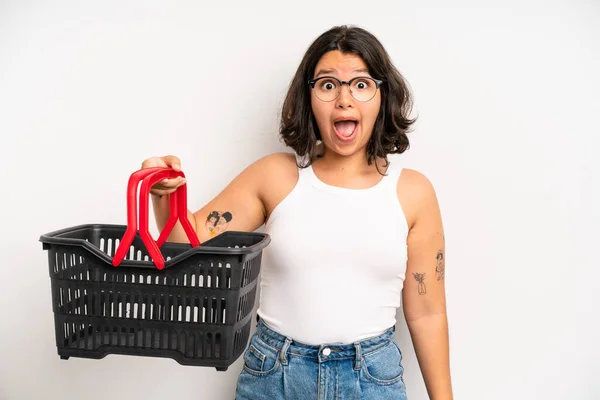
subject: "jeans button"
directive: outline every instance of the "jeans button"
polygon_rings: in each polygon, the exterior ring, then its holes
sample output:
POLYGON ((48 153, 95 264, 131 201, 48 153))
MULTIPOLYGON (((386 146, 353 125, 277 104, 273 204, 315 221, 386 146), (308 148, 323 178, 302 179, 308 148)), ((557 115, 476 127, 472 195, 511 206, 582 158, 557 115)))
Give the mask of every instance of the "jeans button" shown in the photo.
POLYGON ((325 348, 324 350, 323 348, 323 355, 326 356, 330 355, 331 354, 331 350, 329 348, 325 348))

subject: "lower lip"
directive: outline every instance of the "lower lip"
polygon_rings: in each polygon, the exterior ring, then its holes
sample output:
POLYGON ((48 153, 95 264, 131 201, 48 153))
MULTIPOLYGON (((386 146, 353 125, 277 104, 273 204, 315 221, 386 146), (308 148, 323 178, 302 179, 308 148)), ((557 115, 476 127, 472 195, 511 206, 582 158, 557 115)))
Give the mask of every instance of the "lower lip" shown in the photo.
POLYGON ((334 132, 338 140, 345 143, 350 142, 354 139, 356 135, 359 128, 359 126, 358 121, 355 126, 354 130, 350 136, 345 136, 338 132, 334 124, 334 132))

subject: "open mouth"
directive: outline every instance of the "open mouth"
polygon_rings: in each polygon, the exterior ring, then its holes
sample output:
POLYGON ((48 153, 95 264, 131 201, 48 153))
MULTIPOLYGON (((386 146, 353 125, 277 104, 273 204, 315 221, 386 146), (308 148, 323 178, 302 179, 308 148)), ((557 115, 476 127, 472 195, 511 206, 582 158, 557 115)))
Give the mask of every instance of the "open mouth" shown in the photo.
POLYGON ((358 125, 358 121, 353 119, 344 119, 346 120, 341 120, 334 122, 334 129, 335 133, 339 140, 344 141, 348 141, 352 140, 357 130, 358 125))

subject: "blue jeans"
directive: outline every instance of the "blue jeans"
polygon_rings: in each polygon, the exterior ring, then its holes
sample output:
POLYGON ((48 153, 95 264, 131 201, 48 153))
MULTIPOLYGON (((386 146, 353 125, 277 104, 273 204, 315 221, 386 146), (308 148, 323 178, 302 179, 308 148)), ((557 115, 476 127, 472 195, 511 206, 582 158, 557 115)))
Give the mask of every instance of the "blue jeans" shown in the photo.
POLYGON ((351 344, 343 345, 336 344, 315 346, 303 344, 286 337, 268 328, 261 319, 244 354, 244 366, 237 383, 236 400, 283 400, 332 400, 336 399, 351 400, 391 399, 406 400, 406 388, 403 378, 402 353, 393 335, 394 327, 390 328, 381 335, 351 344))

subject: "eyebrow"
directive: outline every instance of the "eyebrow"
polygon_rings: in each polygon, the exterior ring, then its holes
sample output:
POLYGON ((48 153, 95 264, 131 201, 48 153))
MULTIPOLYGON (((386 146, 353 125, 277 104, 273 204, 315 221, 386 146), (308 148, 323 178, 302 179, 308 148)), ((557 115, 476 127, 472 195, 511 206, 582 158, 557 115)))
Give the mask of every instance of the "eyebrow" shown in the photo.
MULTIPOLYGON (((336 71, 333 69, 320 69, 315 76, 315 78, 320 76, 321 75, 325 75, 334 74, 336 71)), ((359 73, 365 73, 369 74, 368 69, 364 68, 360 68, 362 69, 356 69, 352 72, 359 73)))

